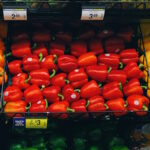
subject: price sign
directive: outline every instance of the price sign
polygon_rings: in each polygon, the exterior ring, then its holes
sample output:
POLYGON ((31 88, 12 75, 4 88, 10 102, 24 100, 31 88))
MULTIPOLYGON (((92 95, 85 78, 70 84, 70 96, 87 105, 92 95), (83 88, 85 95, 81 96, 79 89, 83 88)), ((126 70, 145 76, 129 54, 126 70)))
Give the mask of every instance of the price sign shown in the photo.
POLYGON ((81 20, 103 20, 104 18, 105 13, 105 9, 93 8, 82 8, 81 20))
POLYGON ((5 8, 7 9, 4 8, 3 10, 4 20, 10 20, 8 21, 12 20, 10 21, 23 20, 27 20, 27 9, 26 8, 20 9, 9 9, 5 8))
POLYGON ((46 129, 47 127, 48 119, 46 118, 26 118, 26 128, 31 129, 46 129))

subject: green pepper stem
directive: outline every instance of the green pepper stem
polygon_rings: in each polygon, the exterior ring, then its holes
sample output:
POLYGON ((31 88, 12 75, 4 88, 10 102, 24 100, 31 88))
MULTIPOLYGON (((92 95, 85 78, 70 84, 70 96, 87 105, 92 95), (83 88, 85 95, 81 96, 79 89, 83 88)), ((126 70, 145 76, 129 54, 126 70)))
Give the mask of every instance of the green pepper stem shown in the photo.
POLYGON ((102 83, 100 83, 98 85, 100 89, 102 87, 102 83))
POLYGON ((86 109, 90 104, 90 101, 88 100, 86 105, 86 109))
POLYGON ((31 50, 35 49, 37 47, 37 43, 34 43, 32 47, 31 46, 31 50))
POLYGON ((39 62, 41 62, 43 58, 43 54, 41 52, 39 55, 39 62))
POLYGON ((56 73, 55 69, 53 69, 52 71, 52 75, 51 73, 50 78, 54 77, 56 73))
POLYGON ((107 71, 107 74, 108 72, 109 74, 112 69, 112 67, 109 67, 107 71))
POLYGON ((124 107, 127 108, 128 104, 129 103, 125 102, 124 107))
POLYGON ((27 110, 31 107, 31 103, 30 101, 29 106, 26 106, 26 110, 27 110))
POLYGON ((44 85, 42 85, 40 90, 42 91, 46 86, 44 85))
POLYGON ((149 88, 146 86, 140 86, 144 89, 147 90, 149 88))
POLYGON ((44 99, 46 103, 45 109, 49 108, 48 107, 48 103, 47 99, 44 99))
POLYGON ((65 79, 65 83, 69 84, 71 82, 69 80, 65 79))
POLYGON ((107 105, 108 104, 104 104, 104 105, 107 111, 109 108, 107 105))
POLYGON ((58 59, 57 55, 53 55, 54 59, 53 63, 54 62, 55 65, 57 63, 57 59, 58 59))
POLYGON ((74 91, 80 93, 80 89, 74 89, 74 91))
POLYGON ((4 58, 5 58, 12 55, 12 53, 10 52, 6 54, 5 53, 4 58))
POLYGON ((138 67, 140 68, 138 69, 140 69, 144 68, 144 64, 140 63, 138 67))
POLYGON ((62 94, 58 93, 58 96, 62 99, 60 100, 64 100, 64 96, 62 94))
POLYGON ((54 37, 56 36, 53 36, 51 38, 53 42, 56 38, 54 37))
POLYGON ((23 82, 27 83, 31 80, 31 76, 28 76, 30 77, 23 82))
POLYGON ((119 64, 119 68, 122 69, 123 67, 123 63, 121 61, 119 64))
POLYGON ((122 91, 122 85, 123 84, 119 83, 119 90, 122 91))
POLYGON ((148 107, 145 105, 142 106, 142 107, 144 111, 148 111, 148 107))
POLYGON ((65 111, 70 112, 75 112, 75 110, 68 107, 67 106, 67 110, 65 111))

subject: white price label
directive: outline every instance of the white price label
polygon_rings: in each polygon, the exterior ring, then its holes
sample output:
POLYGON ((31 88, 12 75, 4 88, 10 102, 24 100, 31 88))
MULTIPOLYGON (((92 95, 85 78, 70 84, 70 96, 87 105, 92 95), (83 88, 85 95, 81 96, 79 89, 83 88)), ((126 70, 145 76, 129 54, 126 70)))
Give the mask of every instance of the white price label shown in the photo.
POLYGON ((88 8, 84 8, 82 9, 81 20, 103 20, 104 18, 105 13, 105 9, 100 9, 94 8, 96 9, 88 8))
POLYGON ((13 21, 18 20, 27 20, 27 9, 3 9, 4 20, 13 20, 11 21, 15 20, 13 21))

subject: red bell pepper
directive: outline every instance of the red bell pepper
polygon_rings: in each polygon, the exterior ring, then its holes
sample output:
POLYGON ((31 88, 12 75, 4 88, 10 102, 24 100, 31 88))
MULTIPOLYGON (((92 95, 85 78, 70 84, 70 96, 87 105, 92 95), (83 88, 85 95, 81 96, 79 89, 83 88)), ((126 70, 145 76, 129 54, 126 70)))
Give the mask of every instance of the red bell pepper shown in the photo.
POLYGON ((33 43, 34 42, 48 42, 52 39, 51 38, 49 31, 41 31, 37 30, 39 31, 34 32, 32 36, 33 43))
POLYGON ((58 60, 58 66, 63 72, 68 73, 72 71, 78 67, 77 59, 73 56, 69 55, 63 55, 59 57, 58 60))
POLYGON ((28 41, 21 41, 23 42, 16 43, 11 46, 12 54, 12 55, 16 57, 21 58, 25 56, 31 55, 31 51, 30 42, 28 41))
POLYGON ((33 70, 40 69, 40 65, 38 56, 36 55, 27 55, 29 56, 25 56, 23 59, 23 67, 25 71, 29 72, 33 70))
POLYGON ((21 100, 23 96, 23 94, 19 87, 17 86, 11 85, 13 86, 7 86, 7 87, 4 91, 4 99, 3 97, 4 101, 8 102, 12 102, 21 100))
POLYGON ((96 65, 97 63, 97 58, 94 54, 93 52, 89 52, 85 54, 82 54, 78 59, 78 64, 80 67, 84 67, 92 65, 96 65))
POLYGON ((33 50, 33 54, 37 55, 39 57, 41 55, 42 55, 41 58, 44 57, 46 57, 48 54, 47 49, 44 43, 39 43, 41 44, 37 44, 36 48, 33 50))
POLYGON ((93 96, 95 97, 90 97, 92 98, 88 99, 88 111, 97 112, 101 112, 106 111, 106 106, 105 108, 104 100, 102 96, 93 96))
POLYGON ((70 82, 66 79, 67 77, 68 76, 64 73, 60 73, 56 75, 51 79, 51 84, 56 86, 63 87, 67 84, 66 83, 70 82))
POLYGON ((13 33, 11 36, 11 40, 14 42, 20 41, 29 40, 29 37, 27 33, 22 31, 23 32, 13 33))
POLYGON ((70 47, 71 49, 71 54, 77 57, 78 57, 83 54, 87 53, 87 46, 85 42, 81 41, 78 41, 71 43, 70 47))
POLYGON ((84 99, 80 99, 82 100, 75 101, 71 103, 71 109, 75 110, 75 112, 86 112, 87 111, 86 108, 86 100, 84 99))
POLYGON ((26 73, 20 73, 15 76, 13 76, 12 81, 12 85, 18 86, 19 88, 23 90, 29 87, 30 86, 28 82, 28 78, 27 80, 28 77, 26 73))
POLYGON ((148 110, 149 100, 147 97, 140 95, 132 95, 128 97, 127 100, 128 106, 128 110, 133 111, 135 111, 137 115, 141 116, 146 115, 148 110))
POLYGON ((27 88, 24 92, 24 97, 26 102, 29 103, 34 103, 38 101, 43 99, 42 93, 40 89, 37 85, 31 85, 31 86, 27 88))
POLYGON ((78 36, 77 38, 80 40, 87 40, 92 38, 96 35, 95 34, 94 30, 88 29, 87 29, 83 31, 83 29, 81 29, 81 31, 78 36))
POLYGON ((96 81, 92 80, 90 81, 84 85, 81 89, 80 94, 82 98, 88 98, 92 97, 96 95, 100 95, 101 93, 101 91, 98 84, 97 85, 96 81))
POLYGON ((53 70, 57 70, 56 62, 57 60, 57 56, 55 55, 49 55, 45 57, 44 57, 41 62, 41 64, 40 62, 41 68, 45 68, 51 71, 53 70))
POLYGON ((107 69, 106 65, 102 64, 98 65, 88 66, 86 69, 86 73, 87 71, 88 76, 94 80, 101 82, 105 82, 107 75, 108 72, 107 69))
POLYGON ((40 100, 35 103, 32 103, 29 109, 29 112, 36 112, 37 113, 46 112, 48 105, 46 100, 40 100))
POLYGON ((127 114, 127 110, 126 107, 127 107, 125 102, 123 98, 119 98, 115 99, 111 99, 106 102, 106 105, 108 106, 107 110, 108 109, 111 111, 115 111, 112 113, 116 116, 121 116, 127 114))
POLYGON ((10 73, 14 75, 17 75, 18 73, 22 73, 21 64, 22 66, 22 61, 20 60, 13 60, 15 61, 11 61, 9 64, 8 62, 8 68, 10 73))
POLYGON ((26 111, 26 102, 22 100, 18 100, 17 102, 15 101, 10 102, 6 103, 5 108, 4 106, 4 111, 8 117, 14 117, 12 116, 19 117, 21 116, 19 113, 25 113, 26 111), (18 113, 18 114, 15 115, 15 113, 18 113))
POLYGON ((72 37, 71 33, 67 32, 59 32, 55 34, 55 39, 58 40, 62 41, 66 43, 71 43, 72 39, 72 37))
POLYGON ((75 88, 80 88, 85 84, 88 82, 88 78, 86 78, 80 81, 76 81, 71 83, 72 87, 75 88))
POLYGON ((126 73, 122 70, 112 70, 108 73, 107 80, 108 82, 117 81, 121 83, 122 85, 126 83, 127 79, 127 77, 126 73))
POLYGON ((59 86, 49 86, 51 87, 44 88, 42 91, 42 93, 45 99, 46 98, 50 104, 51 103, 52 103, 60 101, 62 99, 63 101, 64 97, 60 94, 61 90, 59 86))
POLYGON ((29 73, 31 79, 30 80, 31 83, 39 86, 43 86, 41 85, 48 86, 50 83, 50 77, 49 73, 47 69, 43 68, 43 69, 34 70, 29 73))
POLYGON ((136 78, 131 79, 123 88, 123 91, 125 96, 133 95, 134 94, 143 95, 143 90, 141 86, 140 87, 140 83, 138 79, 136 78))
POLYGON ((123 39, 115 37, 111 37, 105 41, 105 49, 107 53, 118 53, 122 50, 125 49, 125 45, 123 39))
POLYGON ((98 37, 102 39, 112 36, 114 33, 114 31, 113 30, 109 28, 105 28, 105 29, 99 31, 97 35, 98 37))
POLYGON ((120 59, 123 64, 127 65, 128 63, 133 62, 137 63, 139 59, 138 54, 136 50, 137 49, 127 49, 120 52, 120 59))
POLYGON ((66 84, 62 91, 62 93, 64 97, 64 99, 68 101, 69 102, 71 102, 79 100, 80 96, 80 94, 76 91, 74 89, 69 83, 67 86, 66 84))
POLYGON ((52 55, 57 55, 58 57, 62 55, 64 55, 64 54, 66 47, 64 43, 59 41, 54 41, 50 43, 49 54, 52 55))
MULTIPOLYGON (((111 68, 116 70, 117 69, 118 69, 120 62, 120 56, 117 54, 109 53, 105 53, 107 54, 103 54, 99 55, 98 60, 99 63, 103 63, 104 64, 108 67, 112 67, 111 68)), ((123 67, 122 65, 121 67, 123 67)))
POLYGON ((128 79, 137 78, 137 79, 141 79, 143 77, 143 73, 139 68, 137 65, 137 63, 133 62, 129 62, 131 63, 128 63, 124 69, 124 70, 126 74, 128 79))
POLYGON ((123 96, 121 83, 114 81, 115 82, 108 83, 103 86, 102 90, 102 94, 104 98, 105 99, 109 100, 107 99, 113 99, 122 98, 123 96))
POLYGON ((89 49, 92 53, 93 51, 95 55, 98 55, 104 53, 103 47, 100 39, 94 39, 90 41, 89 44, 89 49))

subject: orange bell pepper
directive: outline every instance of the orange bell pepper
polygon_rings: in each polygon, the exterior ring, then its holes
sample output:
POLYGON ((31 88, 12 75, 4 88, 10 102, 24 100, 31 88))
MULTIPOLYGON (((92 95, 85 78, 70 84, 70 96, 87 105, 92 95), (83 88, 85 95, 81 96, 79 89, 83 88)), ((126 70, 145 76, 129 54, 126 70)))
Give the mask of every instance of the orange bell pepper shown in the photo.
MULTIPOLYGON (((0 67, 0 85, 2 85, 3 79, 3 71, 4 71, 2 67, 0 67)), ((5 71, 5 82, 7 82, 7 75, 5 71)))

